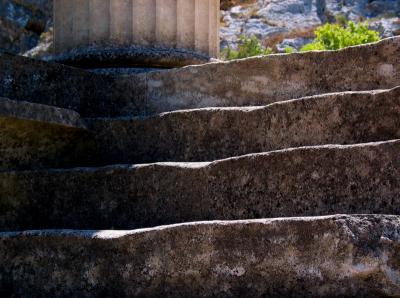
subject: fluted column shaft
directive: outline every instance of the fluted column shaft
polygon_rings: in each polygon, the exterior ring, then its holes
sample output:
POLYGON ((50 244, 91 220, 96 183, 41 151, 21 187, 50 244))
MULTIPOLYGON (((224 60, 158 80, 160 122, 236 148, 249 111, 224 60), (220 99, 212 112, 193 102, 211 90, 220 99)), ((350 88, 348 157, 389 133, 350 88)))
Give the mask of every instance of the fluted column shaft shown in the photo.
POLYGON ((219 8, 220 0, 54 0, 55 33, 55 52, 59 53, 76 47, 94 44, 104 44, 129 45, 160 46, 174 48, 180 48, 197 51, 214 57, 219 55, 219 8))

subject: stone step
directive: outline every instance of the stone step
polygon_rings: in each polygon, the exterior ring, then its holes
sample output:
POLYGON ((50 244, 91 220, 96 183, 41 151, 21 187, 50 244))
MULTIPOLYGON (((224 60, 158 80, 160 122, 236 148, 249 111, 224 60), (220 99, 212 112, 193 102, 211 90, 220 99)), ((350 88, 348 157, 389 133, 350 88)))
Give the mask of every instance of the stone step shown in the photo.
POLYGON ((141 82, 142 78, 135 76, 131 76, 127 78, 122 77, 116 78, 109 76, 97 74, 80 69, 66 66, 59 64, 41 61, 20 56, 4 53, 0 53, 0 96, 16 100, 21 100, 64 108, 74 110, 83 116, 108 116, 136 114, 143 114, 144 102, 140 101, 144 91, 136 89, 144 85, 141 82))
POLYGON ((13 171, 0 173, 0 230, 63 228, 104 229, 110 228, 125 229, 200 220, 231 219, 325 215, 339 213, 367 213, 400 214, 400 140, 383 142, 342 146, 336 145, 306 147, 249 155, 212 162, 192 163, 164 163, 133 165, 118 165, 100 168, 79 168, 63 170, 13 171))
POLYGON ((284 55, 273 55, 226 62, 218 62, 163 71, 158 71, 127 76, 114 77, 90 73, 82 70, 56 64, 0 53, 0 96, 74 109, 84 117, 108 117, 157 114, 163 112, 184 109, 213 107, 264 105, 279 101, 331 92, 354 91, 376 89, 388 89, 400 85, 400 37, 393 37, 376 43, 348 48, 338 51, 299 53, 284 55))
POLYGON ((0 117, 4 130, 0 145, 3 153, 0 157, 0 170, 104 165, 124 163, 141 163, 165 161, 201 161, 214 160, 252 153, 263 152, 293 147, 327 144, 352 144, 400 138, 400 87, 389 90, 383 90, 329 94, 282 102, 260 107, 212 108, 172 112, 150 117, 122 118, 93 118, 81 120, 76 112, 49 106, 0 98, 0 117), (90 131, 85 131, 86 127, 85 121, 90 131))
POLYGON ((46 168, 51 167, 76 166, 87 160, 87 155, 88 148, 92 145, 88 139, 89 133, 84 123, 76 112, 69 110, 38 104, 20 101, 15 101, 0 97, 0 171, 16 169, 46 168))
POLYGON ((105 118, 87 119, 88 125, 96 138, 97 148, 95 164, 142 163, 164 161, 208 161, 252 153, 263 152, 293 147, 327 144, 349 144, 388 140, 400 138, 400 87, 390 90, 359 92, 351 92, 328 94, 277 103, 260 107, 210 108, 172 112, 144 118, 119 118, 115 119, 105 118))
POLYGON ((259 220, 200 222, 130 231, 85 231, 61 230, 0 233, 0 291, 3 297, 30 297, 35 296, 58 297, 207 297, 394 297, 400 296, 400 216, 376 215, 338 215, 323 217, 264 219, 259 220))
POLYGON ((0 98, 0 119, 3 129, 3 137, 0 141, 0 147, 3 153, 0 157, 0 170, 25 169, 84 166, 98 166, 125 163, 141 163, 171 161, 207 161, 254 153, 304 146, 331 144, 349 144, 388 140, 400 138, 400 86, 394 89, 356 92, 333 93, 287 101, 256 107, 210 108, 171 112, 149 117, 97 118, 88 118, 81 120, 79 114, 73 111, 44 105, 0 98))
POLYGON ((400 36, 383 40, 377 43, 347 48, 343 50, 273 55, 243 59, 229 62, 211 63, 199 66, 185 67, 163 72, 153 72, 143 75, 146 79, 146 86, 148 113, 157 113, 181 109, 189 109, 205 107, 265 105, 269 103, 325 93, 345 91, 354 91, 378 89, 388 89, 400 85, 400 36))

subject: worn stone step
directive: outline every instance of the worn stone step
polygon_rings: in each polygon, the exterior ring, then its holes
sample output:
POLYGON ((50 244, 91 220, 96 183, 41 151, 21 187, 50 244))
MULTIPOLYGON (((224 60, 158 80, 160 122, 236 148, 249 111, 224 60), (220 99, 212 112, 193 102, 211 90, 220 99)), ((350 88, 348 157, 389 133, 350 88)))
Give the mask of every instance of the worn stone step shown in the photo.
POLYGON ((226 62, 220 62, 127 76, 114 77, 95 74, 81 70, 56 64, 0 53, 0 96, 53 105, 73 109, 85 117, 97 117, 146 115, 182 109, 210 107, 265 105, 274 102, 324 93, 335 92, 393 88, 400 85, 400 37, 393 37, 376 43, 348 48, 338 51, 316 52, 273 55, 226 62))
POLYGON ((400 138, 400 87, 389 90, 382 90, 328 94, 281 102, 260 107, 211 108, 171 112, 150 117, 118 118, 88 118, 81 120, 79 115, 74 111, 33 103, 0 99, 0 115, 3 129, 0 147, 3 153, 0 157, 0 170, 105 165, 124 163, 141 163, 165 161, 208 161, 252 153, 263 152, 293 147, 327 144, 352 144, 400 138))
POLYGON ((91 155, 97 157, 97 164, 138 163, 165 161, 207 161, 247 154, 294 147, 327 144, 352 144, 400 138, 400 86, 394 89, 363 92, 351 92, 328 94, 277 103, 259 107, 211 108, 173 112, 144 118, 119 118, 115 119, 105 118, 87 119, 89 126, 96 138, 97 152, 91 155))
POLYGON ((140 88, 142 78, 135 76, 114 78, 110 76, 97 74, 80 69, 49 62, 46 62, 6 53, 0 53, 0 96, 16 100, 21 100, 75 110, 82 116, 109 116, 135 114, 142 114, 144 109, 143 92, 140 88))
POLYGON ((88 159, 87 154, 89 147, 95 144, 90 142, 89 133, 84 123, 78 114, 74 111, 38 104, 20 101, 15 101, 4 98, 0 98, 0 171, 16 169, 46 168, 51 167, 76 166, 88 159))
POLYGON ((34 296, 61 297, 219 297, 394 297, 400 296, 400 216, 378 215, 338 215, 323 217, 267 219, 236 221, 199 222, 130 231, 89 231, 57 230, 0 233, 0 292, 3 297, 30 297, 34 296))
POLYGON ((63 228, 103 229, 112 228, 125 229, 183 222, 203 220, 325 215, 339 213, 369 213, 400 214, 400 140, 384 142, 342 146, 338 145, 307 147, 249 155, 212 162, 192 163, 164 163, 133 165, 118 165, 100 168, 81 168, 62 170, 0 172, 0 230, 63 228))
POLYGON ((329 51, 271 55, 263 57, 256 57, 228 62, 204 64, 200 66, 186 67, 165 72, 153 72, 143 75, 146 79, 148 113, 153 112, 157 113, 181 109, 188 109, 204 107, 264 105, 269 103, 325 93, 345 91, 355 91, 377 89, 388 89, 400 85, 400 37, 394 37, 376 43, 348 48, 337 51, 329 51))

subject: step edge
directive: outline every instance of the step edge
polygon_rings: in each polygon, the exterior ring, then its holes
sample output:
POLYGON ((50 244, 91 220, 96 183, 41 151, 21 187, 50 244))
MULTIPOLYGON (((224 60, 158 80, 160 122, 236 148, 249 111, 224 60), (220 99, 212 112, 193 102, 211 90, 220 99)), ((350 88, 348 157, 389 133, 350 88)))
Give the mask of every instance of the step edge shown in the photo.
POLYGON ((230 226, 252 224, 262 224, 264 225, 278 223, 309 222, 335 220, 340 220, 353 218, 360 219, 387 219, 398 220, 400 225, 400 215, 390 214, 332 214, 334 215, 312 216, 278 217, 274 218, 247 219, 233 220, 220 220, 198 221, 186 222, 166 225, 162 225, 148 228, 142 228, 127 230, 109 230, 65 229, 49 229, 35 230, 13 231, 0 232, 0 239, 5 239, 19 237, 71 237, 97 239, 115 239, 129 236, 162 231, 175 230, 187 227, 201 226, 205 227, 218 226, 230 226))
POLYGON ((30 121, 72 128, 81 129, 87 130, 88 128, 85 122, 81 117, 79 113, 75 111, 70 109, 60 108, 60 107, 25 101, 15 100, 0 96, 0 118, 8 118, 13 119, 30 121), (27 108, 27 107, 40 109, 40 113, 36 113, 35 115, 30 114, 23 108, 27 108), (51 113, 55 118, 50 120, 45 116, 51 113), (68 118, 62 117, 67 115, 68 113, 68 118), (14 111, 11 109, 15 109, 14 111))
POLYGON ((378 89, 354 91, 342 91, 318 94, 274 102, 266 105, 242 106, 232 106, 222 107, 214 106, 199 108, 185 109, 181 109, 154 114, 112 117, 84 117, 83 119, 88 122, 97 121, 144 121, 152 119, 159 119, 167 117, 172 117, 176 115, 187 114, 193 114, 207 112, 225 112, 223 111, 242 112, 244 113, 262 110, 267 110, 272 107, 288 105, 293 103, 314 100, 323 100, 333 96, 362 95, 376 96, 385 93, 389 94, 398 92, 400 95, 400 85, 395 87, 387 89, 378 89))
POLYGON ((215 166, 222 163, 241 160, 247 158, 269 156, 281 154, 288 154, 293 152, 297 152, 311 150, 350 150, 354 148, 372 147, 376 147, 384 145, 400 144, 400 139, 394 139, 390 140, 386 140, 345 145, 337 144, 329 144, 310 146, 305 146, 282 149, 258 153, 251 153, 212 161, 200 162, 161 162, 137 164, 117 164, 95 167, 54 168, 33 170, 23 170, 19 171, 15 170, 7 171, 0 171, 0 174, 5 173, 11 174, 24 173, 38 173, 42 172, 55 173, 78 172, 94 172, 121 169, 133 170, 150 167, 168 167, 177 168, 198 169, 205 168, 209 166, 215 166))

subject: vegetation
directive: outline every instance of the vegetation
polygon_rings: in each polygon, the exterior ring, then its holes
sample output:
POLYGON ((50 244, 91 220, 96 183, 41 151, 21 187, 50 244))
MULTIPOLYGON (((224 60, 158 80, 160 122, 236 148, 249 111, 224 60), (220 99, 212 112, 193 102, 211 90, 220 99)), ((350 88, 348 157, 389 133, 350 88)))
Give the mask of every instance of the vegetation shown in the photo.
MULTIPOLYGON (((333 24, 329 23, 319 27, 314 31, 316 38, 313 42, 304 46, 299 50, 302 52, 313 51, 336 50, 351 46, 363 44, 378 41, 380 40, 379 33, 373 30, 370 30, 367 22, 356 24, 343 18, 338 18, 337 23, 333 24)), ((229 47, 222 52, 221 55, 223 59, 229 60, 245 58, 260 55, 269 55, 274 53, 273 49, 263 47, 260 41, 255 36, 249 37, 245 36, 241 36, 239 42, 238 49, 236 50, 229 47)), ((292 53, 296 52, 296 49, 287 46, 284 50, 285 53, 292 53)))
POLYGON ((363 44, 378 41, 380 40, 379 33, 375 31, 370 30, 367 22, 363 23, 356 24, 350 21, 345 24, 347 25, 333 24, 326 24, 317 28, 315 32, 316 38, 314 42, 306 45, 302 47, 300 51, 305 52, 305 51, 322 50, 336 50, 351 46, 363 44))
POLYGON ((261 44, 257 37, 253 36, 251 37, 241 36, 239 41, 238 50, 235 50, 229 47, 222 52, 222 57, 228 60, 238 59, 255 56, 260 55, 268 55, 273 53, 272 48, 264 48, 261 44))
POLYGON ((287 54, 290 54, 296 52, 296 49, 292 47, 288 46, 284 48, 284 52, 287 54))

